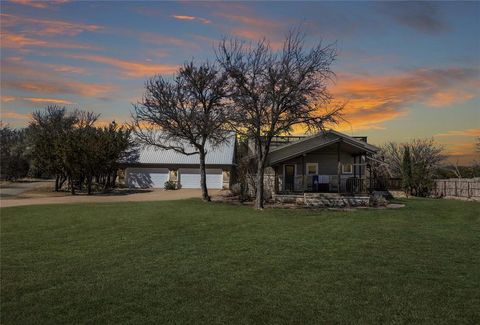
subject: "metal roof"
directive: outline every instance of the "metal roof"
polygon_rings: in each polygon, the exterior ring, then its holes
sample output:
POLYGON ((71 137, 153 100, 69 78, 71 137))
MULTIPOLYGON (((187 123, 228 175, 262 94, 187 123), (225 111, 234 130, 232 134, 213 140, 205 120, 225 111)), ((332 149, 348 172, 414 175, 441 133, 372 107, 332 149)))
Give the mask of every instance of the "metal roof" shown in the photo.
MULTIPOLYGON (((149 146, 140 148, 139 153, 139 158, 134 163, 147 164, 164 164, 199 165, 199 154, 189 155, 185 155, 173 150, 166 150, 151 146, 149 146)), ((234 163, 235 135, 233 132, 226 141, 220 145, 213 148, 209 142, 206 143, 206 165, 231 165, 234 163)), ((192 145, 186 144, 184 146, 186 152, 194 152, 195 150, 192 145)))
POLYGON ((372 145, 349 136, 334 130, 327 131, 318 133, 287 145, 276 148, 269 153, 268 160, 270 164, 274 164, 290 158, 328 146, 341 140, 361 150, 372 153, 378 151, 378 148, 372 145))

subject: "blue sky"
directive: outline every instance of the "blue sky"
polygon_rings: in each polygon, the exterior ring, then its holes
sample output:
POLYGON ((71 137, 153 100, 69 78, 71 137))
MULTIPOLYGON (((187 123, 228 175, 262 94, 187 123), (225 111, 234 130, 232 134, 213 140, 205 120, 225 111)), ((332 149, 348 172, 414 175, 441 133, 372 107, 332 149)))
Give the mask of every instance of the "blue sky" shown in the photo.
POLYGON ((474 150, 475 137, 480 135, 480 2, 200 2, 84 1, 80 2, 60 0, 47 2, 16 0, 1 2, 1 101, 1 120, 17 128, 26 125, 32 111, 53 103, 101 112, 103 121, 115 120, 121 122, 129 120, 130 105, 141 97, 145 79, 154 74, 171 75, 178 65, 193 58, 198 60, 213 59, 214 42, 224 36, 254 41, 262 37, 268 38, 274 48, 278 48, 287 30, 300 25, 307 33, 311 44, 321 40, 326 43, 335 43, 340 54, 333 67, 338 77, 329 89, 338 101, 347 101, 346 116, 349 123, 338 126, 340 130, 356 135, 367 135, 373 143, 380 144, 388 140, 405 141, 413 137, 432 137, 446 147, 446 151, 461 162, 468 162, 478 157, 474 150))

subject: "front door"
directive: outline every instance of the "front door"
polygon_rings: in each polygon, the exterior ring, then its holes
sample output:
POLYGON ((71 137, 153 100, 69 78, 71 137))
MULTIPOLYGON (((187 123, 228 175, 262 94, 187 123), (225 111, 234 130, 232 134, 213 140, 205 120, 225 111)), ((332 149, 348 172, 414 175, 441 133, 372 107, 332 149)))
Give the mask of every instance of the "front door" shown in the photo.
POLYGON ((294 187, 295 171, 295 165, 285 165, 285 191, 294 191, 294 187))

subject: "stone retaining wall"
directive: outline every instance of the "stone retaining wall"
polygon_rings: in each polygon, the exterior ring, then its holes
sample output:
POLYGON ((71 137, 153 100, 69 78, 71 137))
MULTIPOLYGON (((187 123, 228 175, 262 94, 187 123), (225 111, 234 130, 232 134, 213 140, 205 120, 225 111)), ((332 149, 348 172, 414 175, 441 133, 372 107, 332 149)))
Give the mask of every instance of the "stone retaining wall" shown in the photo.
POLYGON ((369 196, 344 196, 334 193, 303 193, 305 194, 279 195, 274 195, 273 198, 274 202, 281 203, 294 203, 298 205, 303 205, 307 207, 320 208, 326 207, 330 208, 334 208, 355 207, 369 206, 370 198, 369 196))

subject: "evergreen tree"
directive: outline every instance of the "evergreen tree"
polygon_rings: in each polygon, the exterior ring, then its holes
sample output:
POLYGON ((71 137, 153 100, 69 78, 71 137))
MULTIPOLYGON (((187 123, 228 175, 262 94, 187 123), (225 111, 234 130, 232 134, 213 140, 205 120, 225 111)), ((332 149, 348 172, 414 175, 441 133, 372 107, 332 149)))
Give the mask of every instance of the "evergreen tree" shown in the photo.
POLYGON ((402 186, 406 194, 411 194, 412 184, 412 163, 411 158, 410 149, 408 145, 405 145, 404 148, 403 152, 402 171, 402 186))

